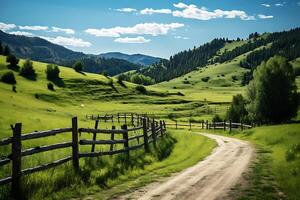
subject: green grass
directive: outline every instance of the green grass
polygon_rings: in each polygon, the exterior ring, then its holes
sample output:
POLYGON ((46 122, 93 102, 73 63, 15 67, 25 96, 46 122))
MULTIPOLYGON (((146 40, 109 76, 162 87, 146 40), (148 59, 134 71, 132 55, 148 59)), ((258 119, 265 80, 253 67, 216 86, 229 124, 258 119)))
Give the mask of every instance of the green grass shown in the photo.
POLYGON ((252 142, 256 146, 258 155, 257 160, 252 167, 252 173, 250 176, 250 187, 242 195, 241 199, 274 199, 280 197, 279 190, 285 194, 280 196, 292 200, 300 199, 300 193, 298 192, 300 188, 300 124, 290 124, 288 125, 282 125, 259 127, 242 132, 236 132, 232 135, 229 135, 235 137, 252 142))

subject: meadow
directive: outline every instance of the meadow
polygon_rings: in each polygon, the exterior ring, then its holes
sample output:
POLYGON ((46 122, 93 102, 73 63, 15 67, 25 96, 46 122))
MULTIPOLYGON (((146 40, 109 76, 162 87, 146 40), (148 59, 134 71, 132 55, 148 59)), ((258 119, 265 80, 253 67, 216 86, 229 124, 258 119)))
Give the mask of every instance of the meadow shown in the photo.
MULTIPOLYGON (((54 91, 48 91, 45 71, 47 63, 33 62, 38 77, 35 81, 27 79, 14 72, 17 81, 16 92, 12 92, 12 85, 0 83, 0 138, 9 137, 12 133, 10 125, 22 121, 22 132, 26 133, 38 130, 47 130, 62 127, 70 127, 72 116, 78 116, 79 127, 94 128, 94 122, 86 119, 85 115, 125 112, 147 113, 168 121, 176 120, 186 122, 191 119, 197 121, 204 119, 211 120, 214 115, 218 114, 224 117, 234 94, 246 94, 246 87, 241 86, 242 75, 248 70, 238 67, 240 57, 227 63, 211 65, 196 70, 178 78, 151 86, 146 86, 147 92, 143 93, 137 90, 135 84, 127 82, 123 84, 118 83, 117 79, 97 74, 75 72, 73 69, 60 66, 60 81, 54 83, 54 91)), ((169 129, 169 138, 162 142, 162 146, 172 150, 168 156, 160 160, 160 150, 145 156, 141 150, 132 155, 133 163, 126 165, 121 162, 122 158, 85 160, 81 162, 82 173, 76 175, 69 164, 54 169, 28 176, 23 180, 26 184, 27 195, 32 199, 39 199, 43 198, 56 199, 81 197, 86 195, 109 200, 113 194, 119 194, 130 188, 135 188, 156 180, 163 176, 167 176, 194 164, 209 154, 215 146, 214 142, 202 136, 192 134, 186 129, 177 131, 169 129), (116 166, 115 171, 121 171, 116 175, 110 170, 110 166, 116 166)), ((296 191, 299 182, 298 153, 296 159, 288 162, 284 160, 287 151, 293 147, 295 141, 299 141, 297 133, 299 129, 299 125, 280 125, 276 127, 261 127, 237 135, 237 136, 251 141, 261 147, 271 149, 270 159, 265 162, 270 166, 279 186, 288 196, 295 197, 291 194, 296 191), (280 141, 267 141, 268 135, 272 135, 275 128, 280 141), (286 167, 290 167, 295 171, 289 172, 286 167), (289 182, 282 177, 289 177, 289 182)), ((22 160, 23 167, 28 167, 54 160, 70 154, 71 149, 65 150, 56 150, 55 154, 43 153, 22 160)), ((24 143, 23 148, 56 143, 70 140, 71 134, 66 136, 62 135, 24 143)), ((0 56, 0 77, 9 70, 4 56, 0 56)), ((118 130, 122 124, 114 123, 100 123, 99 128, 110 129, 112 125, 116 125, 118 130)), ((10 151, 10 147, 0 147, 0 156, 6 156, 10 151)), ((6 176, 9 172, 9 167, 3 167, 0 172, 0 177, 6 176)), ((4 199, 8 191, 8 187, 0 187, 0 193, 4 199)), ((299 59, 291 63, 296 68, 300 66, 299 59)), ((300 77, 297 77, 298 91, 300 87, 300 77)), ((91 135, 87 134, 81 137, 91 139, 91 135)), ((263 163, 261 168, 267 168, 263 163)), ((25 60, 21 60, 20 67, 25 60)), ((272 136, 271 140, 277 138, 272 136)))

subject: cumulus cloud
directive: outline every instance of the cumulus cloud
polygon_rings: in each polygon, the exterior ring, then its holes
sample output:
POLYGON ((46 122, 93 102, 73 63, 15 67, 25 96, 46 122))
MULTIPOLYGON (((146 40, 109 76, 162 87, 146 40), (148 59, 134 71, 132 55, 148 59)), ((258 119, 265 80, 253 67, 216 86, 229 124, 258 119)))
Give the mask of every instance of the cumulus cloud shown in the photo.
POLYGON ((204 7, 199 8, 195 5, 192 4, 188 5, 183 3, 179 3, 177 4, 173 4, 175 8, 183 9, 181 10, 176 10, 172 12, 173 16, 178 17, 195 19, 202 20, 207 20, 219 18, 239 18, 242 20, 254 20, 255 18, 256 17, 252 16, 247 15, 245 11, 237 10, 232 10, 228 11, 219 9, 217 9, 213 11, 208 11, 208 9, 204 7))
POLYGON ((140 24, 136 24, 135 26, 129 27, 121 27, 119 26, 111 28, 94 29, 90 28, 85 30, 86 33, 99 37, 120 37, 120 36, 125 34, 142 35, 153 35, 151 36, 163 35, 167 34, 170 30, 174 30, 176 29, 184 26, 184 24, 178 23, 163 24, 155 23, 144 23, 140 24))
POLYGON ((30 37, 31 35, 31 37, 35 35, 29 32, 21 31, 11 31, 13 32, 9 32, 9 34, 20 35, 26 36, 30 37))
POLYGON ((91 45, 91 43, 83 40, 81 38, 69 37, 64 37, 60 36, 54 37, 46 37, 42 36, 40 37, 51 42, 52 43, 61 45, 65 46, 82 47, 90 47, 91 45))
POLYGON ((169 9, 158 9, 146 8, 142 10, 141 9, 140 14, 145 15, 151 15, 155 13, 166 14, 170 14, 173 12, 169 9))
POLYGON ((125 12, 129 13, 132 12, 136 12, 137 10, 133 8, 122 8, 118 9, 113 9, 116 11, 121 12, 125 12))
POLYGON ((67 28, 69 29, 67 29, 55 27, 52 27, 52 30, 50 31, 55 32, 62 32, 68 34, 75 34, 75 31, 72 29, 67 28))
POLYGON ((267 7, 271 7, 271 5, 269 4, 261 4, 262 6, 267 7))
POLYGON ((189 37, 179 36, 174 36, 175 39, 182 39, 186 40, 191 39, 189 37))
POLYGON ((151 41, 150 39, 145 39, 144 37, 140 36, 132 38, 127 37, 123 38, 118 38, 114 40, 114 42, 123 43, 147 43, 151 41))
POLYGON ((260 14, 257 16, 261 19, 271 19, 274 17, 271 15, 266 15, 260 14))
POLYGON ((47 26, 19 26, 19 29, 22 30, 28 30, 37 31, 44 30, 48 30, 49 27, 47 26))
POLYGON ((275 6, 280 7, 284 6, 284 3, 276 3, 275 6))
POLYGON ((6 31, 16 28, 16 25, 14 24, 8 24, 0 22, 0 30, 5 31, 6 31))

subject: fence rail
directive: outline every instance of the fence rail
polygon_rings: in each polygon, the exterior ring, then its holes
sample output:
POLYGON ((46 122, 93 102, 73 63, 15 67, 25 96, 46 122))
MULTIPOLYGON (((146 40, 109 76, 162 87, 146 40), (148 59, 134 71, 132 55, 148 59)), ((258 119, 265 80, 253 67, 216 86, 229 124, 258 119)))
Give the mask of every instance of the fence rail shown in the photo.
POLYGON ((117 116, 111 115, 92 117, 89 118, 95 120, 95 128, 78 128, 78 121, 76 116, 72 118, 72 128, 61 128, 52 130, 31 132, 33 133, 22 134, 22 124, 18 123, 11 127, 13 132, 13 136, 9 138, 5 138, 0 141, 0 146, 9 145, 11 144, 12 153, 6 156, 7 157, 0 158, 0 167, 11 163, 11 176, 1 179, 0 180, 0 185, 11 183, 11 187, 12 195, 18 195, 18 191, 20 191, 21 176, 52 168, 71 161, 72 161, 74 169, 79 169, 79 158, 94 157, 124 153, 128 155, 129 158, 130 151, 144 147, 145 152, 149 153, 149 144, 156 141, 159 137, 163 137, 166 133, 166 123, 163 121, 158 121, 153 118, 151 119, 147 116, 134 113, 119 113, 117 116), (29 168, 23 170, 21 165, 22 157, 29 156, 34 154, 64 148, 72 148, 72 155, 56 160, 52 162, 29 168), (59 134, 66 134, 71 133, 72 137, 72 141, 64 142, 60 143, 34 147, 28 149, 22 150, 22 141, 52 136, 59 134), (121 126, 121 129, 116 129, 114 125, 111 129, 98 129, 98 124, 100 120, 108 121, 109 120, 113 122, 114 118, 119 122, 124 120, 125 124, 121 126), (108 151, 95 152, 95 145, 111 145, 108 151), (92 146, 91 152, 81 152, 79 147, 82 145, 88 145, 92 146), (79 136, 84 133, 93 133, 93 139, 79 139, 79 136), (110 139, 105 140, 97 139, 98 134, 107 134, 111 135, 110 139), (128 137, 130 132, 135 133, 140 130, 142 134, 132 136, 128 137), (130 146, 129 142, 136 140, 138 144, 130 146), (124 147, 120 149, 114 149, 115 145, 120 145, 124 147), (122 135, 122 139, 116 139, 115 135, 122 135), (130 123, 133 127, 128 128, 126 124, 130 123), (140 139, 144 139, 142 143, 140 143, 140 139))

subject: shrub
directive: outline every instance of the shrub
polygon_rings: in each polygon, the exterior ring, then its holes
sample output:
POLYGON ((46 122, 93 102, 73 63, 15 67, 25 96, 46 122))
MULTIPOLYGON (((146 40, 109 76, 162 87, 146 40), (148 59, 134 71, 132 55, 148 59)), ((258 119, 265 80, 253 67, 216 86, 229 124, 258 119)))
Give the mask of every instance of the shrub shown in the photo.
POLYGON ((46 72, 47 79, 50 80, 58 79, 59 77, 60 70, 59 69, 57 65, 49 64, 48 64, 45 72, 46 72))
POLYGON ((234 122, 239 122, 244 119, 244 118, 247 114, 246 107, 246 103, 242 95, 240 94, 235 95, 237 96, 233 96, 233 99, 230 107, 228 111, 227 112, 227 119, 231 119, 234 122))
POLYGON ((29 60, 26 60, 23 65, 20 71, 20 75, 21 75, 27 78, 34 79, 36 75, 35 71, 33 67, 33 63, 29 60))
POLYGON ((12 89, 13 92, 18 92, 16 90, 16 86, 14 85, 13 84, 12 89))
POLYGON ((54 91, 54 85, 52 83, 48 83, 47 86, 48 89, 52 91, 54 91))
POLYGON ((1 80, 2 82, 10 84, 16 84, 16 80, 13 72, 9 71, 11 72, 6 72, 6 73, 2 75, 1 80))
POLYGON ((182 84, 190 84, 190 82, 186 80, 182 82, 184 83, 182 84))
POLYGON ((135 87, 136 90, 144 94, 148 92, 147 91, 145 87, 141 85, 139 85, 135 87))
POLYGON ((234 82, 238 80, 238 77, 235 75, 234 75, 231 77, 233 82, 234 82))
POLYGON ((19 70, 19 65, 18 67, 19 59, 18 59, 13 55, 11 54, 6 57, 6 62, 7 62, 9 63, 8 68, 15 70, 19 70))
POLYGON ((217 114, 215 115, 214 116, 212 120, 214 122, 221 122, 224 120, 217 114))
POLYGON ((203 82, 208 82, 210 78, 211 77, 205 77, 201 79, 203 82))
POLYGON ((101 74, 106 77, 108 77, 108 72, 106 71, 102 71, 101 74))
POLYGON ((82 72, 83 70, 83 64, 79 61, 77 61, 73 66, 74 70, 77 72, 82 72))

